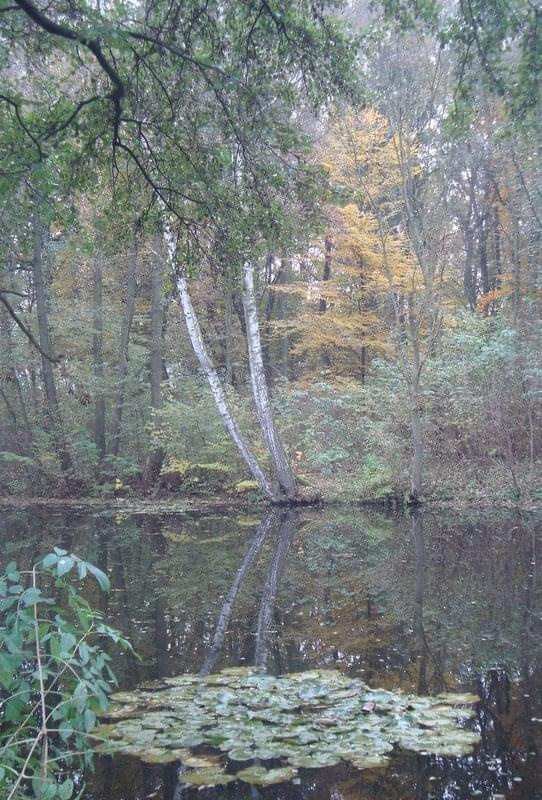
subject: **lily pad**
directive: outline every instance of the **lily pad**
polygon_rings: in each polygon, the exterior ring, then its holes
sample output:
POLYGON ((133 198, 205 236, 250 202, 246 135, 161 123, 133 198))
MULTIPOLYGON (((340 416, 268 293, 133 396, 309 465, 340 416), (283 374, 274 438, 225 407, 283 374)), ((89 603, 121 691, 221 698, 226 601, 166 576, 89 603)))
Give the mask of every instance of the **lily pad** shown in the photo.
POLYGON ((468 754, 480 739, 478 734, 465 728, 464 724, 473 714, 472 705, 478 698, 474 695, 441 694, 436 697, 425 697, 379 689, 372 689, 362 682, 332 670, 314 670, 278 678, 261 674, 250 668, 231 668, 211 676, 185 675, 166 679, 154 690, 116 693, 114 706, 102 717, 110 723, 99 727, 92 733, 100 751, 127 753, 155 763, 178 761, 193 770, 182 773, 180 779, 188 785, 204 787, 232 782, 236 777, 225 773, 223 766, 227 759, 236 762, 276 760, 288 765, 269 770, 261 766, 239 770, 239 779, 259 785, 290 780, 296 768, 317 768, 333 766, 343 761, 361 769, 383 766, 394 745, 418 752, 455 756, 468 754), (216 749, 212 756, 191 754, 189 749, 201 746, 216 749))
POLYGON ((184 772, 179 775, 180 782, 185 785, 201 788, 213 787, 219 785, 224 785, 232 782, 236 780, 236 776, 227 774, 220 767, 211 767, 192 771, 184 772))
POLYGON ((286 782, 294 779, 297 775, 297 770, 291 767, 285 767, 272 769, 268 770, 260 766, 253 766, 237 773, 237 777, 244 782, 254 785, 266 786, 286 782))

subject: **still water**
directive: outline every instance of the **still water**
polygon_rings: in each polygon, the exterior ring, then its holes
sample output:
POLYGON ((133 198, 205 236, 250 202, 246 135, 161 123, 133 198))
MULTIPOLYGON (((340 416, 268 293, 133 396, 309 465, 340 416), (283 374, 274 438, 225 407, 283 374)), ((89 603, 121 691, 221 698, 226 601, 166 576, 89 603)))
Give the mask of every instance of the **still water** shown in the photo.
POLYGON ((0 567, 13 558, 26 566, 57 545, 97 564, 111 576, 112 591, 92 599, 132 641, 143 661, 125 655, 113 657, 121 688, 132 688, 142 681, 186 672, 217 671, 224 667, 256 664, 275 675, 326 666, 362 679, 373 688, 403 689, 421 694, 472 690, 481 698, 473 726, 481 735, 481 742, 472 755, 454 759, 394 751, 386 768, 359 771, 349 766, 300 771, 301 782, 256 789, 237 782, 224 788, 197 790, 180 788, 175 765, 149 766, 127 757, 100 757, 88 781, 83 800, 217 800, 239 798, 270 800, 462 800, 542 800, 542 571, 542 515, 495 512, 422 512, 407 517, 331 508, 321 511, 276 512, 271 518, 232 512, 176 515, 60 513, 37 509, 3 513, 0 519, 0 567))

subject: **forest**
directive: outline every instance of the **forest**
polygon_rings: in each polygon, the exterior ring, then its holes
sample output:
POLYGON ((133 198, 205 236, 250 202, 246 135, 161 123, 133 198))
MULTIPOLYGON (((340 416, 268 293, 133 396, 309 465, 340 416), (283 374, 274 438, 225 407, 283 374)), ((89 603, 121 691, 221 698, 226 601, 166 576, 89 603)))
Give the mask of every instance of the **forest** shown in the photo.
POLYGON ((395 0, 382 3, 272 2, 156 2, 106 5, 55 1, 45 8, 23 0, 1 6, 0 185, 0 488, 3 496, 74 497, 258 497, 280 504, 320 500, 416 503, 424 500, 529 503, 540 501, 542 178, 539 153, 541 41, 540 8, 527 0, 473 0, 456 4, 395 0))
POLYGON ((0 800, 542 800, 542 408, 542 4, 532 0, 0 0, 0 800))

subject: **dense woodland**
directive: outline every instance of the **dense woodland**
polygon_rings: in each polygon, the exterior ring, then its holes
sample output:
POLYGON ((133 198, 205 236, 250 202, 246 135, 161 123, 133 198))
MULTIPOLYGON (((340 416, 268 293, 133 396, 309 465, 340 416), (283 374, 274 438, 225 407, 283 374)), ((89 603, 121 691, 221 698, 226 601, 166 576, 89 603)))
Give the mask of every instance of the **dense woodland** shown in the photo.
POLYGON ((197 494, 262 496, 276 503, 326 499, 409 501, 454 498, 541 501, 542 195, 541 127, 542 9, 528 0, 473 0, 467 3, 397 0, 371 4, 299 0, 156 0, 117 2, 1 0, 0 22, 0 492, 5 495, 184 496, 197 494))

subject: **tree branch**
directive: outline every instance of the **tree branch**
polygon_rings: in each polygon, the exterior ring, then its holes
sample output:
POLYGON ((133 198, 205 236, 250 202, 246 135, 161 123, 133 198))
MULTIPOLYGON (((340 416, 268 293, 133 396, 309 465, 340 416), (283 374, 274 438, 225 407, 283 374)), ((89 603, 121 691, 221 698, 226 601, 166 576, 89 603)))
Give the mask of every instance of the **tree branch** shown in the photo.
POLYGON ((30 330, 29 330, 18 316, 10 304, 4 296, 2 292, 0 292, 0 303, 2 303, 6 309, 9 315, 15 322, 20 329, 42 356, 52 363, 60 363, 62 356, 56 356, 49 354, 45 351, 43 349, 30 330))

